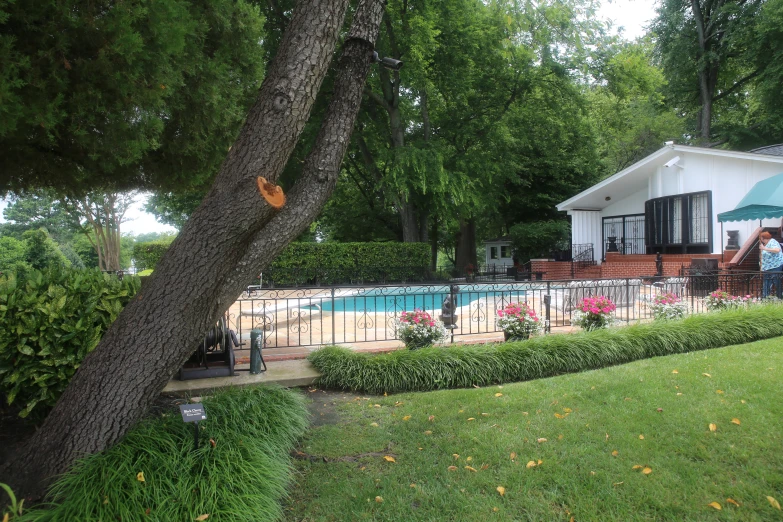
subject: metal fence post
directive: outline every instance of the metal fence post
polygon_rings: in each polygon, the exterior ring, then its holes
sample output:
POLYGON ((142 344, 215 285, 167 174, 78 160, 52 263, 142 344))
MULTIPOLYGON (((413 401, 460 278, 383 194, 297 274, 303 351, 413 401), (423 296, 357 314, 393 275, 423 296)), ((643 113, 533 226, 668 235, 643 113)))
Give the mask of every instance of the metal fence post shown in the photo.
MULTIPOLYGON (((630 301, 630 279, 626 277, 626 299, 625 303, 628 304, 630 301)), ((629 324, 630 320, 630 314, 628 310, 629 306, 626 306, 626 323, 629 324)), ((632 309, 633 308, 633 304, 631 304, 630 308, 632 309)))
POLYGON ((336 331, 335 316, 336 318, 335 309, 335 289, 333 286, 331 289, 331 308, 332 338, 332 345, 336 345, 336 331))
POLYGON ((547 281, 547 292, 544 298, 544 303, 546 308, 545 311, 545 318, 546 324, 545 329, 547 333, 551 333, 551 318, 550 311, 551 297, 550 293, 551 285, 550 281, 547 281))

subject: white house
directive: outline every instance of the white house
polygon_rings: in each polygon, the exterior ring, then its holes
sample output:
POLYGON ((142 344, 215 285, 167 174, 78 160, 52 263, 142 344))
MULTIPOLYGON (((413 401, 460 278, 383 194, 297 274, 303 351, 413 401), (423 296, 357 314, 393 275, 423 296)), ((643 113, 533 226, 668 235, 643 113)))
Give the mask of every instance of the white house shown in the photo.
MULTIPOLYGON (((720 253, 728 238, 717 221, 717 213, 732 210, 758 181, 783 173, 783 145, 764 147, 748 152, 742 152, 678 145, 667 143, 664 147, 627 168, 557 205, 557 210, 566 211, 572 220, 572 246, 593 244, 596 260, 600 261, 608 250, 625 254, 699 254, 720 253)), ((743 244, 759 225, 758 221, 725 223, 723 229, 739 231, 739 245, 743 244)), ((779 227, 781 219, 767 219, 761 226, 779 227)))
POLYGON ((506 236, 485 241, 485 262, 486 266, 500 266, 504 265, 509 266, 513 265, 512 252, 512 242, 510 238, 506 236))

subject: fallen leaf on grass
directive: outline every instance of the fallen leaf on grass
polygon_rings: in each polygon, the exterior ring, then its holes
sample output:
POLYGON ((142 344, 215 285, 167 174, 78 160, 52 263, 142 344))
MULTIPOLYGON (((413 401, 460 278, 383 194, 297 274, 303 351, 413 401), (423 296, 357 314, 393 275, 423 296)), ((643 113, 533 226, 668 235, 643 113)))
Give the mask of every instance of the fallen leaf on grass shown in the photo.
POLYGON ((554 416, 559 419, 561 419, 565 418, 568 414, 562 415, 558 413, 554 413, 554 416))
POLYGON ((381 408, 381 405, 379 404, 374 404, 373 407, 377 408, 381 408))
POLYGON ((478 471, 474 468, 470 466, 465 466, 465 470, 466 469, 473 472, 477 472, 478 471))
POLYGON ((652 469, 649 467, 645 467, 642 471, 643 474, 648 475, 652 473, 652 469))
POLYGON ((727 503, 732 504, 738 507, 740 507, 740 505, 738 502, 731 498, 727 498, 726 501, 727 503))
POLYGON ((427 430, 423 433, 426 435, 431 435, 432 433, 432 431, 431 430, 427 430))
POLYGON ((200 515, 194 519, 195 521, 202 522, 208 519, 210 515, 208 514, 204 514, 200 515))
POLYGON ((390 462, 396 462, 395 458, 391 456, 387 455, 383 457, 385 461, 390 462))
POLYGON ((710 423, 709 426, 709 431, 714 432, 718 431, 717 430, 717 425, 714 423, 710 423))
POLYGON ((709 378, 713 377, 708 373, 702 373, 702 375, 707 377, 709 378))
POLYGON ((542 443, 547 442, 547 439, 545 438, 538 438, 537 441, 538 443, 542 443))
POLYGON ((663 408, 657 408, 657 412, 663 412, 663 408))
POLYGON ((415 483, 411 483, 410 486, 410 488, 415 488, 416 486, 416 484, 415 483))
POLYGON ((644 440, 644 435, 640 434, 639 437, 640 440, 644 440))
POLYGON ((724 391, 719 389, 715 391, 717 392, 715 393, 720 394, 724 394, 724 391))
POLYGON ((573 411, 569 408, 563 408, 563 411, 567 414, 572 412, 573 411))
POLYGON ((746 404, 746 401, 745 400, 741 400, 741 401, 742 404, 746 404))
POLYGON ((498 486, 496 489, 501 496, 504 496, 505 492, 505 488, 501 486, 498 486))
POLYGON ((377 422, 373 422, 369 425, 372 427, 377 427, 380 425, 377 422))
POLYGON ((672 374, 677 374, 679 373, 678 370, 676 370, 676 369, 672 371, 672 374))
POLYGON ((466 462, 467 461, 469 462, 473 460, 471 456, 469 456, 466 458, 466 462))
POLYGON ((209 439, 210 444, 213 448, 216 447, 216 441, 212 438, 209 439))
POLYGON ((497 393, 496 392, 495 397, 500 397, 504 394, 500 393, 497 393))
POLYGON ((447 468, 450 471, 456 471, 458 468, 457 467, 452 465, 447 468))
POLYGON ((499 508, 497 507, 493 507, 493 511, 492 509, 493 512, 498 512, 499 510, 499 508))
POLYGON ((612 451, 611 455, 616 457, 617 455, 618 457, 619 453, 617 450, 613 450, 615 451, 612 451))
POLYGON ((707 505, 717 510, 721 510, 722 509, 721 505, 717 502, 712 502, 707 505))
POLYGON ((375 502, 380 503, 384 502, 383 501, 383 498, 380 496, 376 496, 375 498, 375 502))
POLYGON ((531 460, 526 464, 526 468, 532 468, 536 466, 537 465, 536 461, 531 460))
POLYGON ((615 483, 611 484, 614 486, 622 485, 625 482, 623 481, 615 483))
POLYGON ((734 417, 731 421, 731 423, 733 423, 737 425, 740 425, 741 423, 739 419, 735 418, 734 417))
POLYGON ((766 497, 769 502, 771 506, 779 510, 781 510, 781 507, 777 500, 774 497, 768 496, 766 497))
POLYGON ((461 456, 460 455, 455 453, 454 455, 453 453, 453 457, 456 459, 457 459, 461 456))
POLYGON ((144 472, 138 472, 136 476, 137 481, 141 482, 145 482, 144 472))
POLYGON ((434 421, 435 417, 434 415, 430 415, 428 418, 429 421, 432 422, 434 421))
POLYGON ((512 460, 516 459, 517 455, 515 452, 512 452, 510 455, 510 459, 512 460))
POLYGON ((403 421, 407 421, 410 420, 411 416, 412 415, 407 415, 402 418, 403 421))
POLYGON ((468 418, 467 421, 473 421, 476 419, 472 417, 470 418, 468 418))
POLYGON ((635 470, 643 468, 643 466, 641 465, 634 465, 632 468, 632 470, 635 470))
POLYGON ((479 469, 484 470, 485 470, 489 468, 489 465, 487 464, 482 464, 481 468, 479 469))

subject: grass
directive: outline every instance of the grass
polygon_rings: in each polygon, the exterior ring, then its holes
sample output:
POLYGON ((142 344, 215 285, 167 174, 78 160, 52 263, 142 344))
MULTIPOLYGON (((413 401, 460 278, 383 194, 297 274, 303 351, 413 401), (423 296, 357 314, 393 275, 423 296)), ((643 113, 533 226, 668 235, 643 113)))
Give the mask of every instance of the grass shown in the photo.
POLYGON ((273 387, 250 387, 224 390, 203 400, 208 418, 199 424, 201 442, 198 450, 194 450, 193 424, 185 424, 177 411, 144 421, 130 432, 120 444, 103 453, 86 458, 53 485, 53 504, 30 511, 12 520, 21 521, 190 521, 202 515, 209 515, 208 521, 257 521, 278 520, 281 516, 280 500, 285 497, 291 477, 289 452, 308 424, 308 415, 302 394, 273 387))
POLYGON ((435 347, 412 351, 402 350, 380 355, 358 353, 342 347, 327 347, 312 353, 308 358, 321 373, 319 385, 326 388, 356 390, 371 393, 418 391, 487 385, 533 379, 566 373, 605 367, 645 358, 719 347, 774 337, 783 336, 783 305, 762 305, 743 310, 695 315, 682 320, 641 324, 570 335, 549 335, 520 342, 478 346, 451 346, 444 348, 435 347))
POLYGON ((783 339, 772 339, 755 343, 649 359, 609 368, 509 385, 373 397, 350 396, 338 405, 341 423, 311 429, 300 450, 313 458, 298 460, 299 482, 286 509, 289 521, 376 520, 420 520, 641 521, 656 520, 763 521, 783 519, 783 513, 772 506, 767 495, 783 502, 783 401, 779 400, 783 370, 783 339), (543 463, 527 469, 528 461, 543 463), (718 501, 721 511, 707 505, 718 501), (497 490, 498 485, 506 489, 502 497, 497 490), (727 503, 729 497, 741 505, 727 503))

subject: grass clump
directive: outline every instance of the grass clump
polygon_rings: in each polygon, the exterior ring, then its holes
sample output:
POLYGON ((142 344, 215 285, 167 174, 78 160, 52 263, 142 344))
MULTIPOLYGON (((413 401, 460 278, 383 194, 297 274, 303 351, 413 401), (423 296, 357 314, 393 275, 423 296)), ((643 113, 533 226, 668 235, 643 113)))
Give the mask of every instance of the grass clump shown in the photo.
POLYGON ((445 348, 427 348, 415 351, 402 350, 380 355, 361 354, 341 347, 327 347, 312 353, 308 358, 322 374, 318 383, 321 387, 362 391, 372 393, 419 391, 476 386, 527 380, 605 367, 640 359, 739 344, 783 335, 783 306, 771 304, 740 310, 694 315, 680 321, 655 322, 569 335, 551 335, 526 341, 482 346, 452 346, 445 348))
POLYGON ((208 418, 200 423, 200 446, 194 451, 194 429, 192 424, 185 424, 177 411, 143 421, 116 446, 102 453, 85 458, 55 483, 50 491, 51 504, 25 513, 15 521, 154 521, 188 521, 207 514, 210 521, 256 521, 279 520, 282 516, 280 502, 285 496, 291 477, 290 449, 308 426, 308 414, 302 394, 275 387, 258 387, 225 389, 203 400, 208 418))
POLYGON ((783 369, 783 340, 773 339, 748 344, 642 360, 608 368, 507 385, 372 397, 333 395, 340 423, 312 428, 300 448, 308 457, 297 461, 299 485, 293 490, 288 520, 461 521, 567 521, 626 522, 661 521, 731 521, 754 522, 781 520, 781 513, 767 497, 783 504, 782 402, 778 400, 783 369), (718 502, 721 512, 709 505, 718 502))

